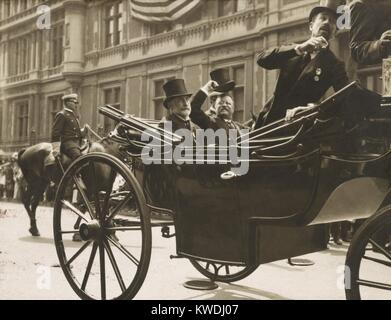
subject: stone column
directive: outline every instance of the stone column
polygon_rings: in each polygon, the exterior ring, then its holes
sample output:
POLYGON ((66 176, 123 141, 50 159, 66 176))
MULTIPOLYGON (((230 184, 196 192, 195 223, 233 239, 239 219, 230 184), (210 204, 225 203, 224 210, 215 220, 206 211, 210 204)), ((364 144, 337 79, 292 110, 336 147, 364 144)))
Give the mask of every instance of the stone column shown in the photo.
POLYGON ((78 93, 83 71, 84 59, 84 46, 85 24, 86 5, 84 0, 67 0, 62 3, 65 9, 65 36, 64 59, 64 67, 63 74, 72 87, 72 91, 78 93))
POLYGON ((387 96, 391 96, 391 56, 388 58, 383 60, 383 76, 382 74, 383 80, 383 95, 387 96))

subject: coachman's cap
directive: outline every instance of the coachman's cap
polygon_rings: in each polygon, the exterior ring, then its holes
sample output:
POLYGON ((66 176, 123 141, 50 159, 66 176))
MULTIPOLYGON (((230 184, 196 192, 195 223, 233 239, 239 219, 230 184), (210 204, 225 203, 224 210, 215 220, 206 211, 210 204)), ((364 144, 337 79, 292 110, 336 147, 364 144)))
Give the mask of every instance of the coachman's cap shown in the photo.
POLYGON ((322 0, 321 2, 320 0, 320 5, 313 8, 310 13, 309 20, 311 22, 313 18, 319 14, 319 13, 324 12, 330 13, 332 15, 337 19, 338 19, 337 9, 341 2, 340 0, 322 0))
POLYGON ((234 81, 230 79, 229 73, 229 69, 227 68, 220 68, 214 70, 210 72, 210 76, 212 80, 216 81, 218 84, 218 88, 217 86, 214 90, 221 93, 230 91, 231 90, 235 87, 235 83, 234 81))
POLYGON ((78 100, 78 95, 76 94, 67 94, 69 95, 64 95, 62 98, 63 101, 65 102, 65 101, 73 99, 74 100, 78 100))
POLYGON ((166 97, 164 101, 163 100, 163 105, 167 108, 168 108, 167 103, 173 98, 185 96, 185 97, 189 97, 193 94, 187 92, 187 90, 185 86, 185 83, 183 79, 174 79, 168 81, 163 85, 163 89, 165 93, 166 97))

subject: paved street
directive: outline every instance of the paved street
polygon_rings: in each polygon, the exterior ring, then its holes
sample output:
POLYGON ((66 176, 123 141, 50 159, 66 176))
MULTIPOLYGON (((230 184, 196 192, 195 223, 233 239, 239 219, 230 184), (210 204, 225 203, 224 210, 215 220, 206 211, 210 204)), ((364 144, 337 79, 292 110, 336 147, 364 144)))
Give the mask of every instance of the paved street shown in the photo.
MULTIPOLYGON (((282 261, 260 266, 254 273, 245 279, 231 285, 220 283, 218 289, 211 291, 193 291, 182 286, 185 281, 203 278, 186 259, 178 259, 172 260, 168 257, 175 252, 175 239, 163 239, 160 234, 160 229, 154 229, 153 234, 153 245, 151 262, 146 280, 135 299, 153 299, 174 300, 199 299, 345 299, 344 289, 338 287, 338 283, 343 283, 341 269, 344 262, 347 247, 347 243, 339 247, 331 245, 329 250, 305 256, 315 262, 315 266, 303 267, 293 267, 282 261)), ((52 209, 47 207, 39 207, 38 214, 38 225, 42 237, 33 238, 28 232, 28 218, 20 204, 0 202, 0 208, 2 212, 0 216, 0 299, 78 299, 66 280, 61 270, 58 266, 58 260, 53 242, 52 221, 52 209), (50 283, 43 286, 39 284, 43 273, 49 274, 50 283)))

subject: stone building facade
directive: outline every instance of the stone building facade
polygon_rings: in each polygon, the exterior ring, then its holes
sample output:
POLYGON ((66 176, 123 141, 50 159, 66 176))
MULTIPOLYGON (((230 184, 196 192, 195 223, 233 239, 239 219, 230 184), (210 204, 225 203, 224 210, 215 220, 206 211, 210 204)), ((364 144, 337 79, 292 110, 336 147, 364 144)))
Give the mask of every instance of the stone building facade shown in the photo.
MULTIPOLYGON (((80 95, 82 123, 88 123, 100 132, 107 132, 113 124, 98 113, 97 106, 109 103, 131 114, 147 118, 161 118, 164 114, 162 85, 168 78, 183 77, 189 91, 194 92, 209 79, 209 72, 216 67, 229 67, 231 74, 237 85, 233 93, 236 103, 235 120, 246 121, 252 112, 258 113, 274 89, 277 72, 263 70, 256 65, 257 53, 263 48, 291 42, 304 41, 308 36, 308 15, 311 8, 319 2, 315 0, 215 0, 205 1, 191 13, 175 23, 148 24, 132 18, 128 0, 103 1, 99 0, 53 0, 49 1, 29 0, 0 1, 0 150, 14 151, 28 145, 50 140, 51 128, 54 116, 61 108, 61 97, 64 93, 75 92, 80 95)), ((354 65, 349 62, 348 32, 344 29, 331 44, 338 55, 348 63, 349 72, 352 78, 359 77, 370 89, 381 90, 380 66, 357 71, 354 65)))

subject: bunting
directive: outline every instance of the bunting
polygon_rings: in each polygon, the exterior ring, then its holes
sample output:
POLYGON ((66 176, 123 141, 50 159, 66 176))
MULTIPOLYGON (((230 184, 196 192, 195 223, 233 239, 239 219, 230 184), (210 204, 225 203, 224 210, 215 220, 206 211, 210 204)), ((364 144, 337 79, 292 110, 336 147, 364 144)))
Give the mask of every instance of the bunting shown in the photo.
POLYGON ((174 21, 182 17, 191 11, 195 8, 200 4, 202 0, 129 0, 130 2, 131 13, 134 18, 147 22, 169 22, 174 21))

